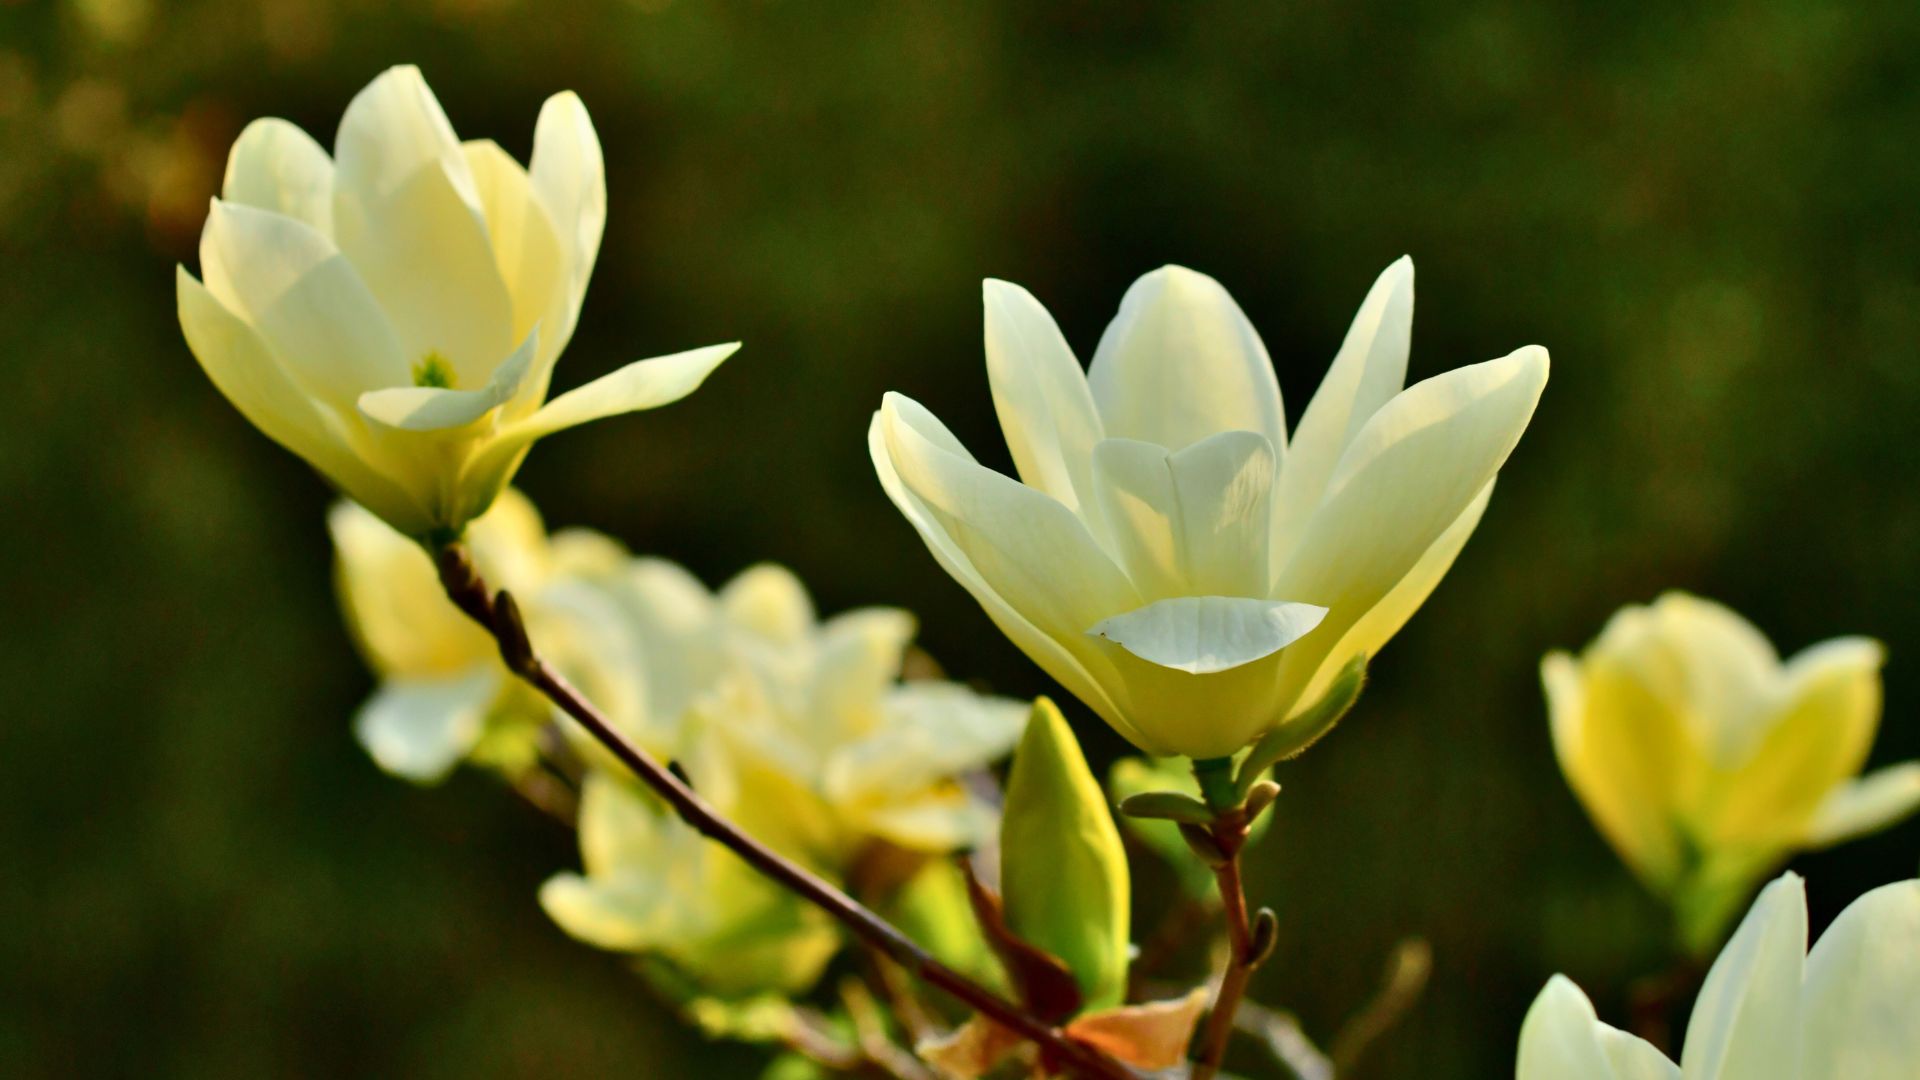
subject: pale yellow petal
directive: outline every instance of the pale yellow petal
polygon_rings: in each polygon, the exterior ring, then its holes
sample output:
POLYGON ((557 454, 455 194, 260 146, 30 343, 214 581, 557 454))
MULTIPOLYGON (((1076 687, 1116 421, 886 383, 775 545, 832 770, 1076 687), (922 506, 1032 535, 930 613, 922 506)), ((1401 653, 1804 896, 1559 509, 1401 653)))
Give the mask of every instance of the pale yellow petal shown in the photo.
POLYGON ((1920 1068, 1920 881, 1909 880, 1880 887, 1852 902, 1822 936, 1807 960, 1803 1009, 1804 1036, 1799 1076, 1805 1080, 1910 1080, 1920 1068))
POLYGON ((226 201, 259 208, 299 220, 324 235, 331 234, 333 164, 326 151, 298 126, 279 118, 262 118, 247 124, 229 152, 221 193, 226 201))
POLYGON ((1713 965, 1698 995, 1688 1026, 1681 1062, 1684 1080, 1744 1080, 1775 1075, 1783 1062, 1798 1061, 1801 1049, 1800 1007, 1807 942, 1807 921, 1803 882, 1798 876, 1788 873, 1766 887, 1713 965))
POLYGON ((1093 448, 1104 434, 1084 372, 1048 312, 1031 294, 1016 284, 990 279, 982 285, 985 310, 985 344, 989 381, 997 414, 1021 480, 1076 511, 1091 504, 1090 472, 1093 448))

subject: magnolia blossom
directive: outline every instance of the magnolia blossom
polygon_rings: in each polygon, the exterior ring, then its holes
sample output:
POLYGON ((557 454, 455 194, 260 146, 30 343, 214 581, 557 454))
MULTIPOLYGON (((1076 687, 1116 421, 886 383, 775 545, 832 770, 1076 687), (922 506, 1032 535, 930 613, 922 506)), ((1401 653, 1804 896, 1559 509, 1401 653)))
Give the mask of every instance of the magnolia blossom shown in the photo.
POLYGON ((1226 291, 1212 278, 1174 266, 1149 273, 1130 288, 1085 373, 1045 309, 1021 287, 994 280, 984 284, 988 378, 1019 481, 982 467, 929 411, 904 396, 889 394, 870 427, 870 448, 882 485, 942 564, 1027 654, 1135 744, 1153 755, 1213 758, 1228 755, 1312 704, 1349 661, 1374 655, 1424 601, 1474 530, 1500 468, 1524 431, 1547 378, 1549 357, 1539 346, 1437 376, 1404 390, 1413 298, 1412 262, 1403 259, 1385 270, 1365 299, 1325 379, 1290 438, 1272 365, 1258 335, 1226 291))
POLYGON ((219 390, 260 430, 313 465, 339 489, 410 537, 451 537, 492 503, 537 438, 590 420, 665 404, 690 393, 737 345, 720 345, 630 365, 545 403, 555 362, 573 332, 603 232, 606 202, 601 149, 584 107, 573 93, 556 94, 540 110, 530 170, 488 140, 460 142, 416 68, 396 66, 375 79, 345 110, 331 158, 310 136, 282 119, 257 119, 231 149, 221 197, 214 200, 199 245, 202 279, 177 271, 179 317, 191 350, 219 390))
POLYGON ((1710 970, 1692 1013, 1679 1066, 1647 1042, 1598 1021, 1590 1001, 1570 980, 1556 975, 1535 1001, 1520 1033, 1516 1080, 1909 1080, 1920 1073, 1920 880, 1879 887, 1849 905, 1808 954, 1804 884, 1789 873, 1767 887, 1710 970))
POLYGON ((1882 645, 1865 637, 1840 638, 1813 646, 1784 662, 1754 626, 1720 604, 1671 592, 1649 606, 1631 606, 1618 613, 1580 658, 1556 651, 1542 663, 1555 751, 1568 780, 1609 842, 1651 889, 1679 905, 1683 931, 1694 948, 1709 948, 1756 881, 1794 850, 1830 845, 1883 827, 1920 807, 1920 761, 1891 766, 1856 779, 1869 754, 1881 714, 1882 645))

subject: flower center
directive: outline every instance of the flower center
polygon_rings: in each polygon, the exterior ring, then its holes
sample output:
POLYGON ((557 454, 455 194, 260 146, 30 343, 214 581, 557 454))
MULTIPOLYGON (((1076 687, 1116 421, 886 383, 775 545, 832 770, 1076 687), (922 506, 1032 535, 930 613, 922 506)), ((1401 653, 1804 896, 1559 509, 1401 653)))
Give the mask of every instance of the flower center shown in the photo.
POLYGON ((426 356, 412 368, 414 386, 449 389, 455 386, 454 372, 450 361, 436 350, 430 350, 426 356))

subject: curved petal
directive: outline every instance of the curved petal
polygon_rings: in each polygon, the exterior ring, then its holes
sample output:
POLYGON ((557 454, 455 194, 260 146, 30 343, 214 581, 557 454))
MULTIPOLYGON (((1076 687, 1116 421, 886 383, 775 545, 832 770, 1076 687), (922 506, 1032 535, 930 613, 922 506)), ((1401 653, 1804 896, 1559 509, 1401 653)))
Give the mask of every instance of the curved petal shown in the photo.
POLYGON ((1170 598, 1100 621, 1087 633, 1112 641, 1139 658, 1170 669, 1196 674, 1208 674, 1228 670, 1272 655, 1312 631, 1326 615, 1326 609, 1311 605, 1245 598, 1207 596, 1170 598))
POLYGON ((1880 887, 1855 900, 1825 932, 1810 954, 1806 969, 1800 1077, 1854 1080, 1910 1080, 1920 1062, 1920 881, 1909 880, 1880 887))
POLYGON ((1092 503, 1091 473, 1093 448, 1105 435, 1084 373, 1047 310, 1025 288, 989 278, 983 285, 986 354, 990 387, 1001 426, 1021 480, 1091 520, 1083 508, 1092 503))
POLYGON ((189 347, 214 385, 257 429, 319 470, 334 486, 358 500, 398 528, 427 528, 424 513, 404 491, 360 458, 339 431, 338 418, 294 383, 255 331, 217 299, 181 266, 176 273, 179 318, 189 347))
POLYGON ((744 570, 723 586, 718 595, 720 610, 729 624, 778 645, 798 646, 813 632, 817 619, 815 607, 803 583, 786 567, 770 563, 761 563, 744 570))
POLYGON ((1830 792, 1817 809, 1803 842, 1812 847, 1825 847, 1873 833, 1897 823, 1920 809, 1920 761, 1910 761, 1873 771, 1857 781, 1844 784, 1830 792))
POLYGON ((409 358, 438 353, 449 360, 465 386, 482 385, 513 347, 513 306, 492 252, 483 205, 466 156, 436 99, 415 67, 391 67, 357 95, 345 111, 336 140, 335 241, 378 296, 399 333, 409 358))
POLYGON ((324 235, 331 235, 334 165, 324 149, 299 127, 279 118, 262 118, 249 123, 230 149, 222 187, 223 200, 259 208, 299 220, 324 235))
POLYGON ((1222 431, 1241 430, 1264 434, 1276 454, 1285 455, 1285 422, 1277 380, 1264 345, 1242 312, 1218 281, 1183 267, 1167 266, 1141 277, 1124 295, 1119 312, 1102 337, 1087 377, 1107 435, 1149 442, 1177 450, 1222 431))
POLYGON ((1299 696, 1346 633, 1394 590, 1477 499, 1505 461, 1528 424, 1548 375, 1547 351, 1528 346, 1502 359, 1445 372, 1402 393, 1375 414, 1353 441, 1329 483, 1327 495, 1269 594, 1325 606, 1331 610, 1321 630, 1284 656, 1284 680, 1299 696))
POLYGON ((409 366, 402 344, 365 281, 325 236, 295 219, 249 206, 214 200, 202 235, 200 251, 205 286, 223 305, 252 325, 302 386, 337 409, 349 411, 362 391, 412 383, 409 366))
POLYGON ((421 386, 411 386, 371 391, 360 396, 357 405, 362 414, 379 425, 396 430, 416 433, 439 432, 465 427, 513 398, 520 391, 538 352, 538 330, 537 326, 509 358, 495 370, 487 385, 477 390, 460 390, 421 386))
POLYGON ((1302 709, 1319 700, 1354 657, 1374 658, 1424 603, 1444 577, 1477 527, 1491 496, 1495 481, 1490 481, 1480 494, 1427 550, 1407 575, 1386 595, 1349 628, 1340 642, 1330 651, 1300 697, 1302 709))
MULTIPOLYGON (((569 91, 553 95, 543 105, 536 126, 530 169, 532 185, 553 220, 568 265, 572 313, 576 317, 597 257, 606 219, 607 199, 602 149, 586 109, 576 94, 569 91)), ((570 317, 556 338, 556 351, 564 347, 575 321, 570 317)))
MULTIPOLYGON (((360 505, 343 500, 330 509, 326 522, 335 553, 336 588, 354 637, 369 666, 388 679, 447 680, 489 663, 498 655, 494 641, 447 600, 428 552, 360 505)), ((519 590, 519 582, 494 576, 497 560, 481 560, 481 571, 495 587, 519 590)), ((484 518, 469 531, 477 542, 487 531, 484 518)))
POLYGON ((1775 718, 1744 764, 1722 776, 1708 797, 1705 815, 1713 836, 1729 844, 1791 843, 1800 837, 1828 794, 1857 774, 1867 758, 1880 715, 1882 694, 1879 673, 1885 650, 1878 642, 1856 638, 1836 641, 1808 650, 1789 665, 1785 700, 1772 714, 1775 718))
POLYGON ((1555 975, 1542 990, 1528 1011, 1520 1033, 1515 1074, 1517 1080, 1622 1080, 1622 1075, 1615 1070, 1600 1034, 1608 1028, 1599 1022, 1588 997, 1565 976, 1555 975))
POLYGON ((383 771, 421 784, 438 783, 472 750, 484 731, 486 715, 500 687, 500 674, 484 666, 456 676, 432 679, 396 679, 385 682, 354 718, 355 735, 383 771))
MULTIPOLYGON (((1052 677, 1138 746, 1144 741, 1094 672, 1085 656, 1050 637, 994 590, 982 576, 960 545, 948 534, 931 508, 908 488, 895 466, 887 435, 889 423, 886 408, 875 412, 869 426, 869 453, 884 491, 914 528, 942 568, 976 600, 1001 632, 1052 677)), ((936 422, 926 436, 940 441, 951 453, 966 456, 964 448, 936 422)))
POLYGON ((1625 608, 1609 621, 1597 646, 1613 653, 1635 668, 1650 688, 1688 718, 1694 734, 1717 767, 1731 770, 1749 758, 1778 713, 1779 660, 1771 644, 1752 624, 1725 606, 1678 591, 1669 591, 1648 606, 1625 608))
POLYGON ((1363 301, 1336 356, 1294 432, 1274 503, 1273 573, 1278 573, 1323 495, 1342 454, 1368 420, 1404 388, 1415 296, 1412 259, 1403 256, 1380 274, 1363 301))
POLYGON ((1800 1003, 1807 939, 1807 921, 1803 881, 1789 872, 1766 886, 1742 923, 1711 968, 1691 1014, 1681 1063, 1684 1080, 1740 1080, 1776 1074, 1782 1062, 1797 1061, 1801 1050, 1800 1003))
POLYGON ((1203 439, 1174 454, 1156 445, 1125 439, 1105 439, 1094 448, 1094 479, 1101 513, 1115 549, 1134 584, 1144 596, 1216 595, 1263 598, 1267 595, 1269 503, 1275 472, 1275 454, 1265 437, 1249 431, 1228 431, 1203 439))
POLYGON ((463 145, 483 208, 496 265, 512 301, 512 340, 523 341, 538 325, 542 330, 539 354, 510 415, 511 420, 534 410, 544 401, 553 365, 565 344, 574 313, 570 270, 551 218, 520 164, 491 140, 477 140, 463 145))

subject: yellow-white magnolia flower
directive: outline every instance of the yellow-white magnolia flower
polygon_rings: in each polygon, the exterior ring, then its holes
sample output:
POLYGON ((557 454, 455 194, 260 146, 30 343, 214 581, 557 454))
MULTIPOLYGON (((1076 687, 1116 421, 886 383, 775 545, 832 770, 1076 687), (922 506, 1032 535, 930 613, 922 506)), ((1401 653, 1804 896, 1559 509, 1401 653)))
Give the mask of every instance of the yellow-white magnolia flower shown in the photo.
POLYGON ((575 327, 604 226, 606 196, 600 145, 583 105, 571 92, 547 100, 536 125, 531 168, 523 168, 491 140, 460 142, 416 68, 396 66, 355 97, 342 119, 332 158, 302 130, 280 119, 250 123, 231 150, 221 198, 214 200, 199 246, 202 280, 177 272, 179 316, 188 344, 215 385, 257 428, 313 465, 343 492, 410 537, 451 536, 489 506, 539 437, 601 417, 662 405, 690 393, 737 345, 721 345, 636 363, 546 402, 553 366, 575 327))
MULTIPOLYGON (((531 756, 531 730, 554 715, 548 702, 507 673, 494 640, 448 601, 427 551, 357 504, 342 501, 330 512, 328 522, 336 553, 336 584, 349 626, 381 685, 355 717, 356 734, 379 766, 393 774, 422 783, 437 782, 492 735, 495 743, 483 757, 510 770, 531 756)), ((636 716, 635 690, 609 655, 620 642, 618 623, 566 593, 547 601, 557 584, 600 572, 625 553, 597 535, 569 530, 549 539, 536 508, 516 490, 508 489, 467 530, 466 543, 479 570, 491 586, 512 592, 524 602, 525 617, 542 648, 572 676, 591 687, 616 719, 636 716)))
POLYGON ((904 396, 889 394, 870 428, 870 449, 883 486, 941 563, 1030 657, 1144 751, 1161 756, 1222 758, 1311 705, 1350 660, 1373 655, 1425 600, 1476 526, 1498 470, 1524 431, 1547 378, 1549 357, 1537 346, 1403 388, 1412 315, 1413 272, 1405 258, 1385 270, 1369 293, 1318 392, 1289 438, 1275 374, 1258 335, 1226 291, 1210 277, 1174 266, 1149 273, 1130 288, 1085 373, 1043 306, 1017 285, 985 283, 985 339, 990 387, 1020 481, 980 466, 933 414, 904 396))
POLYGON ((1879 887, 1849 905, 1808 954, 1804 886, 1790 873, 1769 885, 1712 967, 1695 1005, 1678 1067, 1650 1044, 1599 1021, 1589 1000, 1571 981, 1557 975, 1536 999, 1520 1034, 1516 1080, 1907 1080, 1920 1075, 1920 880, 1879 887))
MULTIPOLYGON (((766 991, 797 993, 809 988, 838 947, 839 937, 832 921, 687 825, 653 795, 614 773, 594 772, 583 783, 579 827, 584 874, 558 874, 543 885, 539 901, 552 919, 577 940, 612 951, 665 957, 709 994, 743 995, 766 991)), ((783 807, 756 794, 744 798, 731 777, 716 777, 696 763, 683 762, 696 785, 712 800, 723 790, 718 806, 757 837, 782 849, 783 807)))
POLYGON ((1580 657, 1554 652, 1542 664, 1556 754, 1571 785, 1608 841, 1651 889, 1677 904, 1689 945, 1707 948, 1757 880, 1793 851, 1832 844, 1885 826, 1920 807, 1920 761, 1895 765, 1856 779, 1867 758, 1880 720, 1882 645, 1856 636, 1820 643, 1783 662, 1760 631, 1726 607, 1688 595, 1670 592, 1651 605, 1623 608, 1580 657))
POLYGON ((994 826, 994 814, 958 778, 1007 754, 1022 728, 1028 707, 944 681, 898 681, 915 624, 909 612, 887 608, 860 609, 819 621, 804 586, 785 568, 762 564, 743 573, 715 594, 675 587, 682 643, 708 641, 720 656, 702 661, 699 648, 654 650, 644 656, 647 685, 665 681, 666 691, 691 706, 690 739, 721 739, 733 755, 763 770, 763 783, 776 784, 795 828, 807 822, 812 857, 825 866, 844 866, 869 840, 882 839, 908 849, 943 853, 975 844, 994 826), (680 676, 704 671, 714 681, 701 692, 674 688, 680 676))

